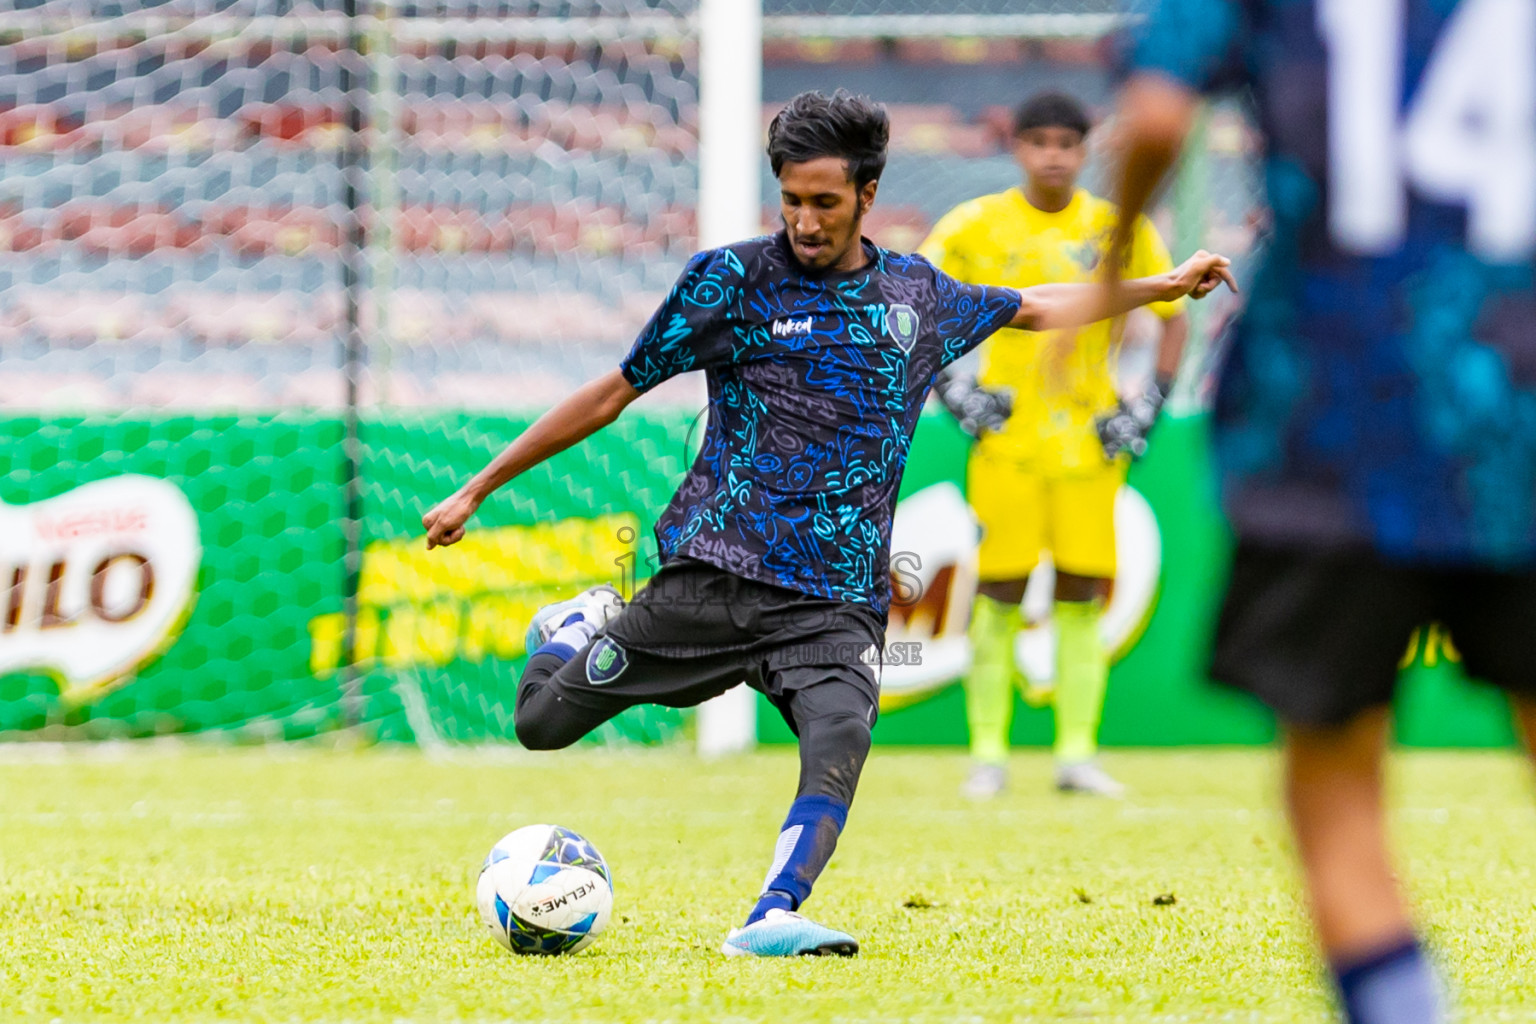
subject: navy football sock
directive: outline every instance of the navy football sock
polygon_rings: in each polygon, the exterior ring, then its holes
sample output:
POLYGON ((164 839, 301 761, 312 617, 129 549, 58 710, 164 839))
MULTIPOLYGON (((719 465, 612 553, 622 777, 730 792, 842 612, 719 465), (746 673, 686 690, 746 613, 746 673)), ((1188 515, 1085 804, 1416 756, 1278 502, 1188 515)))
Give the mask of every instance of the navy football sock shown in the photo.
POLYGON ((550 654, 560 658, 562 663, 569 660, 589 641, 595 632, 595 627, 583 620, 582 613, 578 611, 569 615, 535 654, 550 654))
POLYGON ((1438 983, 1433 968, 1416 940, 1410 939, 1370 958, 1349 964, 1334 964, 1335 979, 1349 1024, 1442 1024, 1444 1019, 1438 983))
POLYGON ((794 910, 799 903, 792 894, 776 890, 768 890, 761 895, 749 916, 746 923, 750 925, 765 917, 769 910, 774 909, 794 910))
POLYGON ((847 817, 848 807, 831 797, 816 795, 799 797, 792 804, 776 844, 774 858, 764 883, 762 894, 747 921, 749 925, 761 920, 772 908, 797 909, 809 896, 815 881, 831 856, 847 817))

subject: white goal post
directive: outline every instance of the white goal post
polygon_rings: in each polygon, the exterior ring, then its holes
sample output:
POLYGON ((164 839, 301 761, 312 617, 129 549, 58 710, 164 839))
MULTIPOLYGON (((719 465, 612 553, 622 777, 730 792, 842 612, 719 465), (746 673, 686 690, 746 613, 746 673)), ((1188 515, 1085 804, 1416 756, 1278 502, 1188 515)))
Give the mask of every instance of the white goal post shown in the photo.
MULTIPOLYGON (((701 0, 699 11, 700 68, 699 161, 699 245, 702 250, 755 236, 760 231, 762 138, 761 131, 762 8, 760 0, 701 0)), ((757 694, 746 686, 738 686, 698 708, 697 749, 702 756, 717 756, 751 749, 756 743, 757 694)))

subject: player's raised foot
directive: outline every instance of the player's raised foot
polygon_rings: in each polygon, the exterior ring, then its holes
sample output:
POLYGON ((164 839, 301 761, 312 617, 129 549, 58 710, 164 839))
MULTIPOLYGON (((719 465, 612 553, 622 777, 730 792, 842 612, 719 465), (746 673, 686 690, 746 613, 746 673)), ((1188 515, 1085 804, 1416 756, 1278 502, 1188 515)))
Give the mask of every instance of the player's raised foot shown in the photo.
POLYGON ((579 622, 590 626, 592 634, 616 617, 624 606, 623 598, 614 587, 605 584, 590 588, 567 600, 543 606, 534 614, 525 638, 525 647, 530 653, 548 642, 558 629, 565 625, 579 622))
POLYGON ((1110 776, 1093 760, 1080 762, 1058 764, 1055 775, 1055 785, 1058 790, 1065 793, 1080 793, 1118 799, 1126 796, 1126 787, 1110 776))
POLYGON ((961 787, 961 795, 971 800, 987 800, 999 796, 1006 787, 1007 779, 1007 772, 1004 765, 980 763, 974 766, 971 772, 961 787))
POLYGON ((759 921, 729 932, 721 951, 728 956, 748 956, 771 957, 836 955, 850 957, 859 952, 858 942, 850 935, 815 923, 791 911, 774 907, 759 921))

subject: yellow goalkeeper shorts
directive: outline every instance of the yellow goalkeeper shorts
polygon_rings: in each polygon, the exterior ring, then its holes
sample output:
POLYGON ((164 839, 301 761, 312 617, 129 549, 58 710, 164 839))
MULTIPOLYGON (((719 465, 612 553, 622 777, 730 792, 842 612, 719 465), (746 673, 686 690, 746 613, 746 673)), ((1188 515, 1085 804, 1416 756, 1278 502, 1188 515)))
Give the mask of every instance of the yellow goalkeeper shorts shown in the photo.
POLYGON ((1025 578, 1038 564, 1042 551, 1050 551, 1055 566, 1063 571, 1086 577, 1113 578, 1116 571, 1114 516, 1115 496, 1125 480, 1127 467, 1119 462, 1105 465, 1103 469, 1066 476, 1045 475, 1005 458, 996 458, 980 447, 973 450, 968 466, 967 497, 983 528, 979 553, 979 576, 984 582, 1025 578))

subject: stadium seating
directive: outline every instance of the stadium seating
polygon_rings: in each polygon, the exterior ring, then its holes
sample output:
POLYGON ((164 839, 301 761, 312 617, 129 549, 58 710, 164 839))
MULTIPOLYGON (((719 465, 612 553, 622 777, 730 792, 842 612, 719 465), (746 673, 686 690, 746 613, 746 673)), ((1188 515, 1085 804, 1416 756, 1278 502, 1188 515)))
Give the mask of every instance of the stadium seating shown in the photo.
MULTIPOLYGON (((346 320, 341 297, 350 219, 340 161, 346 136, 343 36, 324 29, 266 36, 240 32, 213 45, 192 35, 118 32, 25 35, 0 46, 0 396, 70 396, 68 401, 175 403, 182 387, 235 404, 326 406, 338 400, 335 365, 346 320), (132 352, 175 363, 175 385, 138 384, 132 352), (107 362, 58 362, 95 346, 117 353, 107 362), (276 370, 268 355, 281 350, 299 360, 276 370), (94 387, 93 372, 120 376, 94 387)), ((390 295, 360 303, 363 327, 397 351, 430 358, 373 393, 414 405, 479 396, 505 405, 509 392, 547 397, 572 384, 572 367, 606 368, 641 327, 697 242, 697 86, 691 41, 504 41, 489 33, 446 44, 406 31, 398 41, 389 134, 367 139, 374 163, 362 180, 382 201, 360 212, 375 244, 358 270, 390 295)), ((893 127, 892 155, 867 233, 892 249, 913 249, 945 210, 970 197, 1010 186, 1019 176, 1008 150, 1011 105, 1039 85, 1065 86, 1099 104, 1109 95, 1101 47, 1072 41, 827 39, 804 35, 765 42, 763 125, 797 90, 845 85, 887 101, 893 127)), ((340 13, 340 0, 11 0, 11 10, 84 24, 145 11, 245 16, 340 13)), ((397 9, 402 18, 599 17, 636 9, 636 0, 409 0, 397 9)), ((933 14, 929 0, 846 0, 840 14, 933 14)), ((955 15, 1046 11, 1049 0, 960 0, 955 15)), ((766 0, 769 17, 815 15, 825 6, 813 0, 766 0)), ((1217 214, 1225 239, 1253 237, 1246 209, 1217 214)), ((657 15, 689 15, 692 0, 642 0, 657 15)), ((777 224, 773 182, 764 169, 765 228, 777 224)), ((1223 136, 1238 155, 1251 144, 1235 128, 1223 136)))

